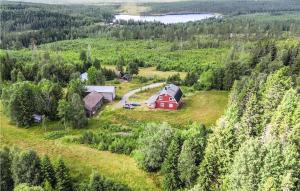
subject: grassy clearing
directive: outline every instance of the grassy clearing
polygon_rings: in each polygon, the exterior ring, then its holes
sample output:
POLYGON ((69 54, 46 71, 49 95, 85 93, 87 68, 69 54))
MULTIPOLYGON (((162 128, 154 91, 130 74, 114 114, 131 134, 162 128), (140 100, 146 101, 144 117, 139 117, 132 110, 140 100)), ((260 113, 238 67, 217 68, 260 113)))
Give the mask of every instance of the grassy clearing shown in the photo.
MULTIPOLYGON (((184 125, 190 122, 197 121, 209 126, 214 124, 218 118, 222 115, 227 105, 228 97, 228 92, 222 91, 201 91, 193 94, 184 98, 184 105, 180 110, 176 111, 154 110, 149 110, 146 106, 138 107, 132 110, 128 110, 122 109, 112 110, 108 109, 101 114, 100 119, 111 121, 113 123, 117 123, 126 124, 132 121, 153 122, 157 122, 159 123, 164 121, 169 123, 173 125, 184 125)), ((154 89, 146 92, 142 92, 133 97, 131 101, 138 101, 142 103, 154 93, 159 89, 154 89)))
POLYGON ((125 184, 134 190, 160 190, 160 176, 156 174, 149 174, 139 169, 133 158, 125 155, 115 154, 108 152, 100 151, 80 145, 68 143, 59 140, 48 140, 44 139, 44 131, 39 127, 35 127, 30 129, 18 128, 9 122, 7 118, 3 115, 2 108, 0 113, 1 127, 1 136, 0 134, 1 144, 16 145, 21 148, 26 149, 31 149, 35 150, 40 154, 47 154, 52 158, 57 159, 60 155, 65 159, 67 163, 71 168, 72 174, 85 180, 93 170, 97 170, 106 177, 125 184))
POLYGON ((136 4, 138 3, 128 2, 130 3, 126 3, 122 4, 119 10, 122 14, 139 15, 140 15, 140 13, 146 12, 150 10, 150 7, 145 6, 141 5, 136 4))

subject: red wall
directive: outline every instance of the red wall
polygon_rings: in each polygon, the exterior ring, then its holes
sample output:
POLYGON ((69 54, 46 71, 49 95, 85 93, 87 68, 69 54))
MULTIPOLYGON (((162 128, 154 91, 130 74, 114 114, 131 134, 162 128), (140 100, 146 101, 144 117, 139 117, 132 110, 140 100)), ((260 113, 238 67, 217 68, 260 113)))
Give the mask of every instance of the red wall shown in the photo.
POLYGON ((160 95, 156 101, 156 108, 164 109, 173 110, 177 110, 178 106, 178 105, 177 101, 173 98, 172 102, 170 99, 171 97, 172 99, 172 97, 166 94, 162 94, 164 95, 160 95), (160 97, 162 97, 162 100, 160 100, 160 97))

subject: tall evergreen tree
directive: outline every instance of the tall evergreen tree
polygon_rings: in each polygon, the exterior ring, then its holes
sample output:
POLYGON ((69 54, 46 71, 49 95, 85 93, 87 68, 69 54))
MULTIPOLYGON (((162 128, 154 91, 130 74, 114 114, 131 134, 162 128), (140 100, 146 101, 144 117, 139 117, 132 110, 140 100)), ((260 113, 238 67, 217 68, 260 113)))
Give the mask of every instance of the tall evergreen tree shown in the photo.
POLYGON ((287 76, 287 69, 283 68, 268 76, 265 86, 262 93, 262 104, 264 113, 263 126, 264 126, 269 123, 273 114, 277 107, 280 103, 285 93, 285 91, 291 88, 293 83, 291 77, 287 76))
POLYGON ((252 191, 257 191, 260 183, 260 169, 262 165, 263 157, 262 145, 260 143, 258 139, 248 139, 248 140, 244 142, 235 156, 232 168, 229 179, 230 185, 228 190, 235 191, 243 190, 252 191))
POLYGON ((181 147, 181 139, 179 135, 175 135, 175 136, 170 144, 166 158, 162 166, 162 168, 164 175, 163 186, 165 191, 166 190, 171 191, 179 189, 181 185, 181 181, 179 176, 178 165, 178 156, 180 155, 181 147))
POLYGON ((192 141, 193 140, 189 139, 185 141, 184 141, 181 152, 179 156, 178 171, 179 169, 180 174, 180 178, 183 183, 188 187, 191 187, 194 183, 197 177, 197 170, 198 170, 196 162, 197 157, 195 152, 193 149, 192 141))
POLYGON ((44 182, 48 182, 51 186, 53 188, 55 188, 56 184, 56 180, 55 173, 54 169, 48 156, 46 154, 42 159, 41 163, 41 167, 43 175, 44 176, 43 179, 44 182))
POLYGON ((22 152, 18 155, 14 157, 12 164, 12 169, 13 177, 15 185, 17 185, 23 183, 27 183, 31 185, 38 185, 42 184, 43 176, 41 168, 40 159, 36 153, 36 152, 29 150, 31 151, 24 151, 22 152))
POLYGON ((12 191, 14 186, 11 169, 12 162, 10 154, 10 151, 8 147, 4 147, 0 149, 0 187, 0 191, 12 191))
POLYGON ((100 176, 97 172, 93 172, 90 178, 90 180, 89 187, 90 191, 104 191, 106 189, 105 186, 105 181, 102 176, 100 176))
POLYGON ((69 170, 65 165, 64 161, 61 159, 59 159, 59 160, 56 167, 56 177, 57 183, 56 190, 59 191, 73 191, 73 187, 71 178, 69 174, 69 170))

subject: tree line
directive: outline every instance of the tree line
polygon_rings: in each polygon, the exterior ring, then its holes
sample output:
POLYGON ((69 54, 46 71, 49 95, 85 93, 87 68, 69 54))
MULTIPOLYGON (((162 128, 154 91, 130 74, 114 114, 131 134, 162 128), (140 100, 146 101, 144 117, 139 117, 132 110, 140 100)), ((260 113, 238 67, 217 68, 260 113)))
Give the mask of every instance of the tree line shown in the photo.
POLYGON ((87 37, 87 33, 92 29, 95 23, 104 22, 111 22, 114 17, 113 12, 116 7, 112 6, 84 6, 72 5, 68 6, 64 5, 49 5, 43 4, 21 3, 5 3, 1 5, 1 48, 5 49, 8 48, 18 48, 29 47, 33 42, 39 44, 61 40, 72 39, 80 37, 87 37))
POLYGON ((292 0, 288 0, 284 2, 277 0, 265 1, 267 0, 261 1, 256 1, 250 0, 242 1, 230 0, 222 1, 214 0, 212 1, 194 1, 178 2, 156 3, 148 3, 144 4, 151 7, 151 9, 143 14, 159 14, 182 13, 218 13, 230 15, 234 15, 254 13, 261 12, 268 12, 289 11, 296 11, 300 10, 300 2, 292 0))

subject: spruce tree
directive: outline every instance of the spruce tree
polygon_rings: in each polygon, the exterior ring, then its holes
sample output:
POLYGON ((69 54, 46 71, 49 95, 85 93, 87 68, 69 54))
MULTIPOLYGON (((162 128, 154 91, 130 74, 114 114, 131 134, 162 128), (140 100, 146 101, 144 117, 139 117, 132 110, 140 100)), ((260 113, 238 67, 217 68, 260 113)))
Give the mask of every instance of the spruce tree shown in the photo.
POLYGON ((90 180, 89 187, 90 191, 104 191, 105 189, 105 181, 102 176, 100 176, 97 172, 93 172, 90 178, 90 180))
POLYGON ((10 150, 6 147, 4 147, 0 149, 0 191, 12 191, 14 186, 14 183, 12 177, 11 166, 12 160, 11 162, 10 150))
POLYGON ((262 184, 260 189, 258 190, 261 191, 279 191, 279 190, 273 177, 268 177, 263 184, 262 184))
POLYGON ((292 88, 293 83, 291 78, 287 74, 287 69, 283 68, 268 76, 267 80, 263 89, 262 96, 262 104, 264 113, 263 120, 263 127, 270 122, 272 116, 277 107, 280 103, 284 95, 286 90, 292 88))
POLYGON ((13 177, 15 185, 17 185, 21 183, 27 183, 31 185, 39 185, 42 183, 43 177, 41 168, 40 159, 35 151, 24 151, 19 154, 19 155, 14 157, 12 164, 12 169, 13 177))
POLYGON ((181 147, 181 139, 179 135, 176 135, 172 141, 171 141, 166 158, 162 166, 162 168, 164 175, 163 186, 165 191, 166 190, 171 191, 179 189, 181 185, 181 181, 179 176, 178 165, 178 156, 180 155, 181 147))
POLYGON ((238 152, 236 154, 233 163, 232 169, 229 177, 230 183, 229 190, 234 191, 244 190, 251 191, 257 191, 260 183, 260 170, 262 165, 263 155, 263 151, 261 151, 262 146, 259 141, 258 139, 250 139, 243 143, 238 152))
POLYGON ((179 156, 178 171, 179 169, 180 174, 180 178, 183 183, 188 187, 192 186, 195 181, 197 177, 197 172, 198 168, 197 167, 196 160, 197 160, 195 151, 193 149, 192 141, 193 140, 189 139, 185 141, 184 141, 181 152, 179 156))
POLYGON ((48 182, 51 186, 53 188, 55 188, 56 184, 56 180, 55 173, 54 169, 48 156, 46 154, 42 159, 41 163, 41 167, 43 175, 44 176, 43 179, 44 182, 48 182))
MULTIPOLYGON (((282 151, 282 145, 277 141, 275 140, 267 144, 266 154, 263 161, 263 166, 261 172, 261 186, 266 186, 264 184, 268 182, 270 177, 272 177, 272 188, 279 189, 281 181, 281 178, 284 172, 284 157, 282 151)), ((268 185, 270 184, 269 182, 268 185)))
POLYGON ((64 161, 61 159, 60 158, 56 167, 56 178, 57 182, 56 189, 58 191, 72 191, 73 189, 72 181, 70 176, 69 174, 69 170, 65 165, 64 161))

